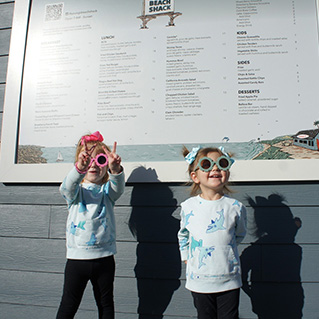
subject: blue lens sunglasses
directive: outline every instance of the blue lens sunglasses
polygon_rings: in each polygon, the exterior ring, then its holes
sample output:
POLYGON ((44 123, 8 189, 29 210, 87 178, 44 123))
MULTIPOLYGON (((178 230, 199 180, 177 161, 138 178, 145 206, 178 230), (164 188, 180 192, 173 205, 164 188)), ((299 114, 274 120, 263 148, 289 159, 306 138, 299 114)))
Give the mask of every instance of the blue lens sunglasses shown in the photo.
POLYGON ((224 156, 220 156, 215 163, 211 158, 207 157, 204 157, 200 159, 195 169, 195 171, 198 169, 202 170, 200 171, 208 172, 212 170, 215 164, 221 170, 227 171, 232 165, 234 162, 234 160, 228 157, 224 156))

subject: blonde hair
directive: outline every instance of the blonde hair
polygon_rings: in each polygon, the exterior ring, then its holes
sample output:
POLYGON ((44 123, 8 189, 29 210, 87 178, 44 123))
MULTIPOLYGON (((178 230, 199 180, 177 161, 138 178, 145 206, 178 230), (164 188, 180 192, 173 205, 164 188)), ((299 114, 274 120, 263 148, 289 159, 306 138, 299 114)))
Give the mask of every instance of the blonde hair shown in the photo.
MULTIPOLYGON (((225 155, 219 148, 213 147, 205 147, 207 148, 202 148, 198 151, 194 161, 188 166, 188 173, 190 177, 192 172, 194 172, 200 159, 208 155, 208 153, 215 152, 217 152, 220 156, 225 155)), ((201 193, 200 185, 191 181, 187 184, 192 186, 191 187, 190 194, 193 196, 197 195, 201 193)), ((228 183, 223 187, 223 191, 226 195, 227 194, 234 192, 228 187, 229 183, 228 183)), ((187 146, 183 146, 182 153, 184 157, 188 155, 191 152, 185 147, 187 146)))
MULTIPOLYGON (((109 151, 111 152, 110 148, 105 144, 103 142, 97 141, 87 141, 86 144, 89 150, 92 146, 96 145, 95 146, 95 150, 97 151, 97 155, 98 154, 102 153, 105 154, 105 152, 103 148, 104 147, 109 151)), ((77 162, 79 154, 86 148, 84 147, 86 146, 82 145, 82 137, 81 137, 77 144, 75 155, 75 162, 77 162)), ((105 174, 102 180, 102 184, 106 183, 107 182, 109 178, 108 169, 107 169, 105 174)), ((83 136, 89 136, 92 134, 87 134, 83 136)))

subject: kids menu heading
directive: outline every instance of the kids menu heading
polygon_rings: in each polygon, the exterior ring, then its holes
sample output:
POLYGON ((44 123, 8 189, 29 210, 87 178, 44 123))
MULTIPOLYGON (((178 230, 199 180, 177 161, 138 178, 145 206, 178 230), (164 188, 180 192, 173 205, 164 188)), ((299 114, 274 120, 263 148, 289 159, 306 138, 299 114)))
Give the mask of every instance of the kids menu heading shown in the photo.
POLYGON ((110 143, 116 139, 120 145, 139 145, 199 143, 216 143, 226 140, 235 143, 270 139, 287 134, 293 134, 303 129, 311 128, 314 121, 319 119, 317 99, 319 68, 318 55, 318 30, 316 14, 316 2, 312 0, 234 0, 230 1, 204 0, 200 2, 192 0, 175 1, 171 0, 143 1, 141 10, 141 0, 126 0, 113 2, 96 0, 82 1, 71 0, 63 3, 49 4, 43 0, 34 0, 32 4, 27 43, 22 92, 19 145, 40 145, 45 147, 64 146, 73 146, 77 137, 88 131, 100 130, 110 143), (141 27, 141 13, 145 28, 141 27), (180 16, 174 15, 177 9, 180 16), (168 23, 174 17, 174 23, 168 23))

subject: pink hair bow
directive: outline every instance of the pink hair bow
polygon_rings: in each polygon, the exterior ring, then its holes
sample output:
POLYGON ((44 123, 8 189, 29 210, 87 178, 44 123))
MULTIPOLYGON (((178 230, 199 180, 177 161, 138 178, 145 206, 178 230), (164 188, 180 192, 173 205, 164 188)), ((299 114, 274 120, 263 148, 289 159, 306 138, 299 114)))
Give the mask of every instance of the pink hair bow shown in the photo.
POLYGON ((102 135, 101 135, 99 131, 97 131, 95 132, 90 135, 88 135, 82 136, 81 141, 81 145, 84 145, 84 141, 88 142, 93 141, 98 141, 102 142, 104 140, 102 135))

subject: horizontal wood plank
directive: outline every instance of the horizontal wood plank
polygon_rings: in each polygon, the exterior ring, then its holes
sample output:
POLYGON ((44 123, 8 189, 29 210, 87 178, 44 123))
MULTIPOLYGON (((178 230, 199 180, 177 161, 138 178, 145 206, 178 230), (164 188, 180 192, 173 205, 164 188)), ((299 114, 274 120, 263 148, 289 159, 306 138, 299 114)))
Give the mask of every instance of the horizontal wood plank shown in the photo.
POLYGON ((51 205, 64 204, 65 206, 65 201, 59 192, 59 185, 43 185, 13 184, 6 184, 0 183, 0 204, 19 204, 42 205, 46 205, 53 204, 51 205))
POLYGON ((37 237, 48 238, 49 234, 50 214, 50 206, 32 205, 0 205, 0 218, 2 222, 0 224, 0 232, 1 236, 14 237, 37 237))
POLYGON ((318 207, 297 207, 280 206, 276 207, 260 207, 254 209, 250 207, 247 209, 248 221, 248 227, 247 234, 243 242, 246 243, 251 243, 258 242, 259 244, 294 243, 302 244, 305 243, 311 243, 315 244, 319 243, 319 235, 316 224, 319 223, 318 207))
POLYGON ((0 84, 0 112, 2 115, 4 104, 4 100, 5 88, 5 84, 0 84))
POLYGON ((0 113, 0 131, 2 129, 2 125, 3 113, 0 113))
MULTIPOLYGON (((9 54, 10 40, 11 33, 11 29, 0 29, 0 56, 7 55, 9 54)), ((1 6, 0 8, 1 10, 1 6)))
MULTIPOLYGON (((1 312, 1 319, 14 319, 29 318, 36 319, 51 318, 55 318, 57 309, 54 307, 28 306, 12 304, 0 304, 1 312)), ((74 319, 96 319, 98 316, 97 310, 87 310, 79 309, 74 319)), ((136 319, 138 314, 134 313, 130 313, 116 312, 116 318, 121 319, 136 319)), ((148 319, 185 319, 185 317, 177 316, 164 316, 160 318, 157 316, 152 316, 148 315, 148 319)), ((190 318, 195 318, 193 317, 187 317, 190 318)))
POLYGON ((46 272, 58 273, 63 274, 66 259, 65 254, 65 240, 53 240, 29 238, 8 238, 0 237, 0 246, 1 244, 0 257, 1 260, 0 269, 20 271, 39 272, 45 273, 46 272))
MULTIPOLYGON (((290 207, 282 205, 275 208, 259 207, 254 209, 250 207, 247 209, 248 215, 248 232, 243 242, 244 243, 274 244, 278 243, 315 244, 319 243, 319 233, 316 226, 319 222, 318 207, 290 207), (262 237, 262 241, 258 240, 262 237)), ((180 225, 180 208, 172 207, 126 207, 116 206, 115 211, 117 230, 117 240, 121 241, 156 242, 177 243, 177 235, 180 225)), ((14 237, 27 237, 61 239, 65 239, 65 226, 68 213, 66 205, 50 206, 52 205, 7 205, 0 205, 0 217, 2 220, 0 227, 1 236, 14 237)))
MULTIPOLYGON (((319 206, 319 182, 312 183, 278 184, 269 185, 264 183, 263 185, 251 183, 251 185, 241 184, 232 187, 235 192, 231 196, 241 201, 248 207, 252 206, 253 202, 262 207, 276 207, 284 204, 290 207, 300 207, 319 206)), ((124 193, 118 201, 116 202, 117 206, 168 207, 175 207, 180 205, 180 203, 189 197, 188 187, 176 185, 170 186, 164 183, 162 184, 146 184, 127 185, 124 193)), ((11 203, 20 204, 53 204, 51 205, 66 204, 60 193, 58 184, 51 185, 39 184, 9 184, 0 184, 0 203, 7 204, 11 203)))
MULTIPOLYGON (((230 196, 237 199, 249 208, 253 202, 260 206, 275 207, 283 203, 291 207, 294 206, 319 206, 319 182, 313 182, 305 183, 299 182, 293 183, 290 183, 237 183, 230 187, 234 191, 230 196)), ((169 188, 173 191, 173 196, 179 204, 189 197, 189 188, 186 186, 172 186, 169 188)), ((142 192, 141 191, 140 202, 141 204, 143 201, 142 192)), ((149 192, 153 189, 149 186, 149 192)))
POLYGON ((7 69, 8 57, 6 56, 0 56, 0 83, 5 83, 6 81, 6 75, 7 69))
POLYGON ((13 17, 14 3, 13 1, 5 1, 7 2, 1 1, 0 4, 0 29, 5 28, 11 28, 12 24, 13 17))
MULTIPOLYGON (((30 318, 34 319, 47 318, 55 318, 57 311, 57 306, 53 307, 36 306, 30 305, 8 304, 4 303, 0 304, 1 312, 1 319, 13 319, 30 318)), ((75 319, 96 319, 98 315, 97 314, 97 310, 84 310, 80 309, 77 313, 75 319)))

